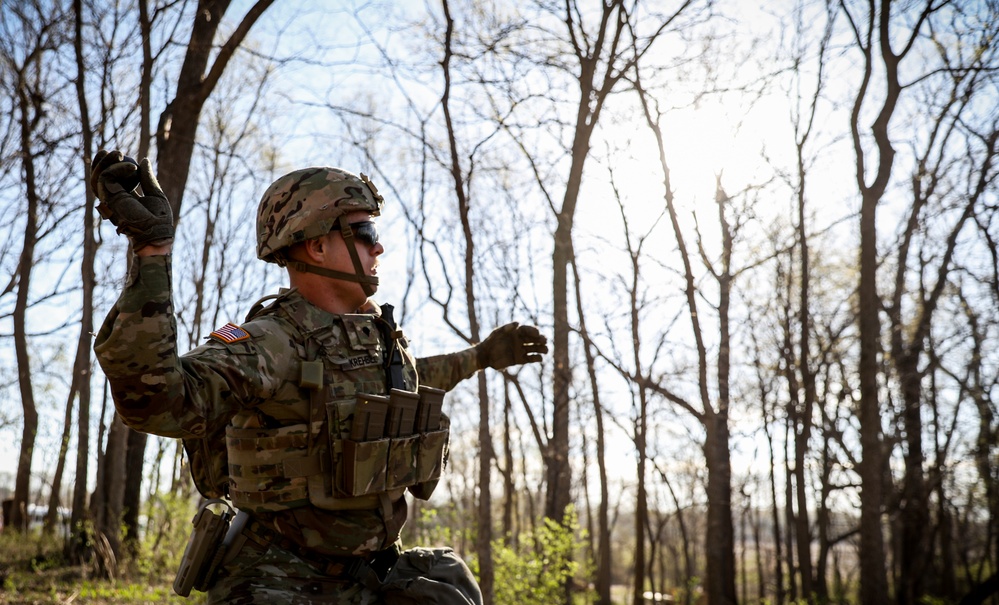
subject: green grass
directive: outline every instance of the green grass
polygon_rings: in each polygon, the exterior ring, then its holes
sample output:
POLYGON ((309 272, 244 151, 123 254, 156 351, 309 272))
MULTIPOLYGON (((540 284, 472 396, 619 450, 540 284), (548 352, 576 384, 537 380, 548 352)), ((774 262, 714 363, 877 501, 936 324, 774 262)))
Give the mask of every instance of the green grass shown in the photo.
POLYGON ((28 569, 9 569, 0 594, 0 604, 37 605, 97 604, 106 605, 125 605, 181 603, 192 605, 205 602, 201 593, 192 593, 192 598, 186 599, 173 593, 171 585, 172 581, 162 580, 119 581, 115 582, 87 579, 87 570, 83 567, 63 567, 35 571, 28 569))
MULTIPOLYGON (((94 577, 93 570, 89 565, 67 565, 61 555, 62 540, 46 538, 35 532, 25 536, 7 532, 0 534, 0 605, 62 605, 77 604, 110 605, 127 604, 132 605, 168 603, 194 605, 205 602, 201 593, 192 593, 192 598, 185 599, 172 592, 173 575, 148 571, 132 572, 125 578, 115 581, 101 580, 94 577)), ((133 569, 143 565, 131 565, 133 569)))

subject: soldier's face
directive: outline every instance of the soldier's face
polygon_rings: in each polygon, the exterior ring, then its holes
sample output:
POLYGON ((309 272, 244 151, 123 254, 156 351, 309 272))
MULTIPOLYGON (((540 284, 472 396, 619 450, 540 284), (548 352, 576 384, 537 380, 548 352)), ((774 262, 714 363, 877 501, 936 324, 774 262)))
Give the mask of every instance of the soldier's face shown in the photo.
MULTIPOLYGON (((359 225, 353 229, 355 233, 353 245, 356 251, 365 275, 377 276, 380 255, 385 251, 383 245, 377 241, 371 243, 371 236, 378 231, 376 225, 359 225)), ((338 271, 354 273, 355 269, 346 242, 338 229, 334 229, 327 237, 332 253, 329 257, 328 268, 338 271)), ((332 280, 338 282, 334 286, 339 290, 338 294, 343 296, 352 302, 358 298, 357 306, 361 305, 367 298, 360 284, 342 280, 332 280)), ((374 223, 375 219, 369 213, 362 211, 350 212, 346 217, 348 223, 374 223)), ((372 286, 376 291, 378 286, 372 286)))

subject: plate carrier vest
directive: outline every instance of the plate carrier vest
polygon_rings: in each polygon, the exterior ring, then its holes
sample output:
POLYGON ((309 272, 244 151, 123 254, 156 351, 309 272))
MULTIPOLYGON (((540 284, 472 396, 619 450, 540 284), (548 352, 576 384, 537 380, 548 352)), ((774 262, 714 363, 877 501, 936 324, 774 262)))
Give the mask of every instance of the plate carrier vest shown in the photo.
POLYGON ((449 419, 441 411, 444 391, 425 387, 417 388, 415 364, 401 331, 396 329, 390 305, 382 306, 382 315, 337 315, 330 329, 308 335, 280 307, 284 294, 261 299, 251 310, 242 328, 255 338, 263 334, 262 326, 275 321, 305 347, 305 358, 300 360, 299 385, 300 400, 287 404, 301 408, 301 417, 310 421, 267 428, 240 428, 239 415, 256 413, 254 409, 243 410, 223 429, 200 439, 183 440, 191 461, 191 473, 200 492, 207 498, 229 497, 235 507, 248 512, 272 512, 310 505, 327 510, 362 510, 384 508, 387 503, 402 497, 407 488, 417 498, 428 499, 437 484, 448 455, 449 419), (359 368, 350 367, 350 357, 334 353, 345 350, 370 362, 359 368), (262 303, 271 298, 278 299, 265 308, 262 303))

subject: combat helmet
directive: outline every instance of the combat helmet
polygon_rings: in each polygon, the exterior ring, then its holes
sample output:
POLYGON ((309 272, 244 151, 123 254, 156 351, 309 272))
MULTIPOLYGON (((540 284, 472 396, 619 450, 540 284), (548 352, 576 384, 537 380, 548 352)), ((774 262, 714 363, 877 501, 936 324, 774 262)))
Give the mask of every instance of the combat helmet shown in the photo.
POLYGON ((274 181, 263 194, 257 212, 257 256, 262 260, 304 271, 360 283, 368 295, 372 294, 371 286, 377 285, 377 277, 364 275, 356 250, 351 244, 348 248, 356 274, 338 272, 287 259, 287 248, 296 243, 322 236, 339 227, 345 239, 351 240, 353 234, 345 216, 353 211, 365 211, 375 215, 380 214, 384 199, 365 174, 357 176, 347 171, 331 167, 311 167, 290 172, 274 181))

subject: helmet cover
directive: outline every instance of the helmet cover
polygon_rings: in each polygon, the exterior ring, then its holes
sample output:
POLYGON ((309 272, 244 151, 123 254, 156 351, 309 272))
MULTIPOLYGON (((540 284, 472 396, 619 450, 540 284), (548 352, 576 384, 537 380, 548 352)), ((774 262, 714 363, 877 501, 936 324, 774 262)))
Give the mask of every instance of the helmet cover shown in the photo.
POLYGON ((284 254, 277 254, 293 244, 324 235, 336 227, 339 217, 354 211, 364 211, 379 215, 384 201, 375 187, 365 175, 357 176, 349 172, 333 167, 311 167, 294 171, 279 178, 270 185, 261 198, 257 214, 257 256, 262 260, 284 265, 284 254))

